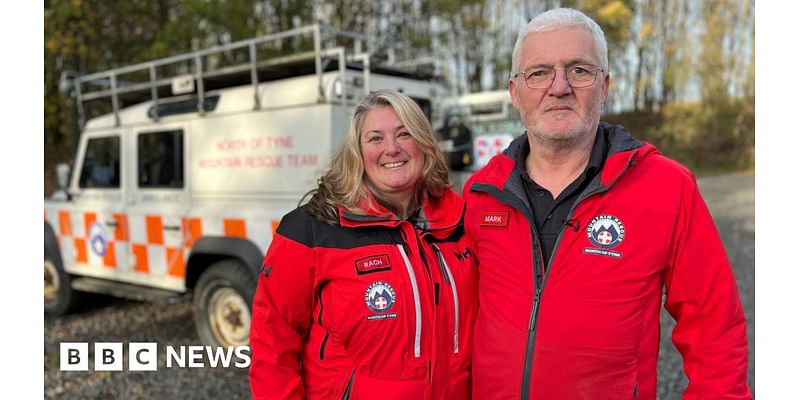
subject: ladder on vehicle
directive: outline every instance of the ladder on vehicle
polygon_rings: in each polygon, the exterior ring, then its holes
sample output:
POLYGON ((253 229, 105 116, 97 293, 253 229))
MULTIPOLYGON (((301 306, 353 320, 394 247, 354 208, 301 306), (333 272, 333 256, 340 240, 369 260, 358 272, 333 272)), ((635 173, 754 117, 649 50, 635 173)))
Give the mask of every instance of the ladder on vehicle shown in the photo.
POLYGON ((325 102, 322 72, 338 67, 340 82, 346 86, 345 71, 349 67, 363 70, 362 85, 368 92, 370 71, 377 68, 386 73, 422 76, 414 68, 435 60, 422 50, 390 46, 383 49, 376 49, 376 40, 365 35, 335 29, 324 25, 314 24, 255 38, 243 40, 183 54, 79 76, 62 73, 61 88, 71 88, 76 101, 80 128, 85 126, 88 101, 109 100, 116 127, 120 124, 119 111, 125 106, 150 100, 154 103, 152 119, 158 120, 159 102, 168 97, 189 93, 196 97, 197 111, 201 116, 205 114, 206 96, 209 90, 250 84, 253 88, 253 109, 259 109, 262 105, 257 85, 261 82, 293 76, 315 74, 317 78, 318 102, 325 102), (280 48, 286 43, 301 43, 305 40, 311 44, 310 50, 291 52, 280 48), (397 61, 395 50, 407 51, 414 57, 397 61), (376 51, 386 51, 383 62, 375 56, 376 51), (246 59, 236 61, 236 55, 246 59), (349 45, 340 43, 349 40, 349 45))

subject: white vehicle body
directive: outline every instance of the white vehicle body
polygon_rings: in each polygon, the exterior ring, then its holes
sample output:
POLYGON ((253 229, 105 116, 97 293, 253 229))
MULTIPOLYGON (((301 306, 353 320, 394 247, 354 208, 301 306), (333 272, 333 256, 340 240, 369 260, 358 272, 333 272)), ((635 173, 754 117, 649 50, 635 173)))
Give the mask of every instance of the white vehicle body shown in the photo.
MULTIPOLYGON (((298 205, 302 196, 315 186, 347 131, 353 107, 368 90, 397 89, 431 108, 443 90, 438 83, 405 75, 370 72, 369 64, 356 68, 345 68, 344 51, 338 50, 339 69, 318 72, 192 94, 151 100, 119 109, 87 121, 79 142, 74 169, 67 190, 69 200, 45 200, 45 306, 48 311, 48 273, 56 284, 50 299, 55 305, 66 285, 77 291, 96 292, 146 300, 173 299, 203 283, 204 273, 224 260, 233 260, 248 273, 237 272, 243 282, 226 285, 244 293, 209 289, 207 309, 197 311, 208 315, 196 317, 202 338, 222 344, 245 344, 249 333, 249 290, 254 288, 264 254, 282 216, 298 205), (239 326, 204 336, 200 320, 232 319, 225 310, 238 307, 239 326), (201 98, 204 110, 197 110, 201 98)), ((215 281, 225 290, 224 275, 215 281)))

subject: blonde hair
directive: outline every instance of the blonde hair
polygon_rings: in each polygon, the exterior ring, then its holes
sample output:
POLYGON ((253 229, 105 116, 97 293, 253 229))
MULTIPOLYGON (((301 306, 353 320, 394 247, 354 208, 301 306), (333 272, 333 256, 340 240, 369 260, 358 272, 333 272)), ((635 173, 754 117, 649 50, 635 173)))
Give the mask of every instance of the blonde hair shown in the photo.
POLYGON ((423 196, 440 197, 447 186, 449 181, 446 158, 439 148, 431 125, 417 103, 405 94, 390 90, 378 90, 370 93, 356 106, 351 118, 351 123, 343 143, 331 160, 329 169, 319 181, 317 187, 306 194, 304 198, 311 196, 307 206, 308 213, 332 225, 338 222, 338 205, 342 206, 356 214, 367 214, 369 208, 374 208, 373 197, 393 212, 398 215, 402 206, 388 201, 369 181, 365 174, 364 165, 361 152, 361 134, 366 115, 371 111, 379 108, 390 107, 394 110, 424 156, 422 175, 408 211, 418 206, 423 196), (367 210, 359 209, 358 204, 368 204, 367 210))

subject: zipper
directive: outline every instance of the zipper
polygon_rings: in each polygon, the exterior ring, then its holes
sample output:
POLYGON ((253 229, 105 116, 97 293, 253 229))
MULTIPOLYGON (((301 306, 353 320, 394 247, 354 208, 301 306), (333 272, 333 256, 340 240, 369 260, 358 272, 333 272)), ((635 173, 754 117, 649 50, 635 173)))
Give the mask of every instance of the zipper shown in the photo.
POLYGON ((353 369, 344 392, 341 398, 343 400, 347 400, 350 398, 351 394, 352 387, 356 370, 354 369, 353 369))
MULTIPOLYGON (((546 265, 543 277, 537 270, 536 277, 536 285, 537 283, 533 309, 529 323, 529 335, 526 353, 526 358, 523 371, 522 398, 528 398, 529 390, 529 385, 532 363, 533 350, 535 343, 535 331, 538 320, 538 310, 541 299, 541 294, 547 279, 550 273, 553 261, 556 257, 559 245, 564 233, 566 226, 562 225, 553 248, 552 254, 546 265)), ((609 186, 599 189, 592 189, 581 194, 572 206, 567 215, 566 219, 569 220, 580 203, 589 197, 595 194, 607 191, 616 179, 609 186)), ((534 245, 538 251, 540 261, 542 258, 540 245, 534 231, 533 231, 536 242, 534 245)), ((620 174, 624 173, 634 162, 630 160, 627 167, 620 174)))
POLYGON ((440 271, 441 276, 447 285, 452 286, 451 281, 452 283, 452 277, 448 272, 445 266, 445 262, 441 251, 437 244, 431 244, 432 247, 436 253, 440 271))
POLYGON ((531 229, 533 245, 535 275, 534 300, 530 317, 529 322, 525 356, 523 368, 523 379, 521 389, 521 399, 525 399, 529 398, 530 387, 530 376, 532 372, 533 351, 535 344, 535 336, 538 319, 538 311, 541 299, 544 283, 539 265, 544 263, 539 241, 534 229, 531 229))
POLYGON ((397 244, 396 246, 400 252, 406 266, 412 288, 415 308, 415 328, 414 351, 414 358, 421 358, 421 326, 422 322, 420 298, 416 277, 406 251, 403 244, 397 244))
POLYGON ((451 270, 447 264, 439 247, 435 243, 432 246, 436 252, 440 267, 443 271, 443 275, 445 278, 445 282, 450 286, 454 301, 454 314, 455 318, 453 338, 453 353, 458 355, 459 351, 458 341, 459 335, 459 302, 457 290, 451 270))
POLYGON ((317 318, 318 323, 325 331, 325 335, 321 343, 319 353, 320 360, 324 360, 324 353, 325 349, 329 336, 329 332, 322 325, 323 302, 322 301, 322 290, 325 285, 321 285, 318 290, 318 296, 320 307, 319 312, 317 318))
POLYGON ((422 244, 420 240, 417 240, 419 254, 426 271, 427 272, 429 277, 431 276, 431 271, 425 256, 424 255, 425 253, 422 244))
POLYGON ((432 362, 430 359, 428 362, 427 374, 428 378, 428 384, 426 390, 427 392, 430 388, 431 383, 432 385, 432 362))

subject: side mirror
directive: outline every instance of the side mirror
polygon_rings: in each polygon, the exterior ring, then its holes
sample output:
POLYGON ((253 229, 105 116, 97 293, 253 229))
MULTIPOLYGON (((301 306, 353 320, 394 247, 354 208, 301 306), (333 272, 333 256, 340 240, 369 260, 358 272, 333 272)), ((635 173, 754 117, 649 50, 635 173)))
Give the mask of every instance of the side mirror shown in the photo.
POLYGON ((66 192, 69 184, 70 172, 70 166, 66 163, 58 163, 55 168, 57 180, 58 185, 59 189, 66 192))

